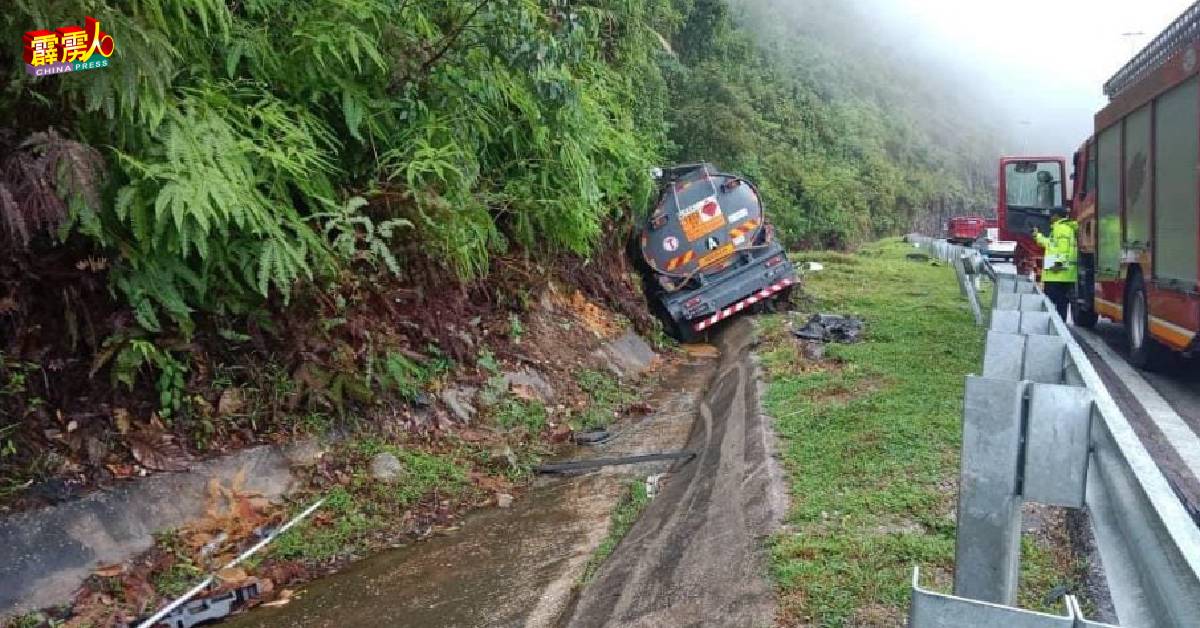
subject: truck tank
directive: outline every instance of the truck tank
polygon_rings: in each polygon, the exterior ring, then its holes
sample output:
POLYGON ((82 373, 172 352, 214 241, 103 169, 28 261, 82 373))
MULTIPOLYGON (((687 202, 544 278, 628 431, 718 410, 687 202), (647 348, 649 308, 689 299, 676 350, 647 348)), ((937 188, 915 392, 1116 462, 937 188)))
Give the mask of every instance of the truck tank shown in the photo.
POLYGON ((630 253, 642 276, 650 310, 661 320, 667 333, 683 341, 691 340, 724 319, 751 308, 769 306, 795 283, 795 272, 767 221, 755 184, 741 176, 719 172, 709 163, 671 167, 661 172, 659 197, 650 215, 636 232, 630 253))

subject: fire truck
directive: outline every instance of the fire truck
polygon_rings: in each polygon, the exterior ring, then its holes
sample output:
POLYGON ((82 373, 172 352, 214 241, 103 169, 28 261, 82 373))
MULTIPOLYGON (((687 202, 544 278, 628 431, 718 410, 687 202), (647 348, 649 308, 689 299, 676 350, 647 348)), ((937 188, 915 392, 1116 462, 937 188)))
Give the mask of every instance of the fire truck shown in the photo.
POLYGON ((1125 325, 1131 362, 1140 367, 1153 366, 1165 349, 1192 353, 1200 326, 1200 258, 1197 253, 1200 236, 1200 65, 1200 5, 1197 1, 1103 85, 1110 103, 1096 114, 1094 133, 1076 152, 1073 215, 1079 222, 1080 279, 1076 292, 1075 322, 1088 327, 1101 315, 1125 325))
POLYGON ((999 161, 997 215, 1000 241, 1016 242, 1012 255, 1014 265, 1019 273, 1040 275, 1044 251, 1036 242, 1033 235, 1035 230, 1048 235, 1052 211, 1068 207, 1064 186, 1067 160, 1063 157, 1034 156, 1026 157, 1013 156, 1003 158, 999 161))

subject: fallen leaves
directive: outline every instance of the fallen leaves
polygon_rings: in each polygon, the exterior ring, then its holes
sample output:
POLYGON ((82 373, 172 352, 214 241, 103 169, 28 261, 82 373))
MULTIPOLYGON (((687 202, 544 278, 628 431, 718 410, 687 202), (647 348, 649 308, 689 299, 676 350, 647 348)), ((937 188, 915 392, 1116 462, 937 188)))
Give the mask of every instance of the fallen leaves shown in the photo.
POLYGON ((524 401, 541 401, 541 397, 531 385, 514 383, 511 386, 511 390, 514 396, 524 401))
POLYGON ((113 410, 113 421, 118 433, 123 435, 129 433, 131 426, 130 415, 128 410, 124 408, 117 408, 113 410))
POLYGON ((241 469, 227 485, 214 478, 209 481, 206 507, 204 517, 181 530, 181 536, 189 547, 202 557, 222 558, 229 553, 227 546, 252 536, 256 531, 276 521, 270 501, 258 494, 244 491, 245 469, 241 469))
POLYGON ((260 606, 267 607, 279 607, 288 604, 293 599, 294 591, 290 589, 282 589, 275 600, 265 602, 260 606))
POLYGON ((627 413, 634 415, 645 415, 653 412, 653 407, 648 403, 644 401, 637 401, 627 405, 626 409, 627 413))
POLYGON ((238 586, 250 578, 249 574, 244 569, 237 567, 226 567, 217 571, 216 578, 224 585, 238 586))
POLYGON ((244 401, 242 397, 241 390, 236 388, 230 388, 223 391, 219 398, 217 406, 217 411, 220 416, 226 417, 240 413, 244 406, 244 401))
POLYGON ((183 448, 168 434, 152 430, 144 430, 128 435, 126 443, 138 464, 147 469, 157 471, 185 471, 189 466, 191 458, 183 448))
POLYGON ((493 431, 468 427, 465 427, 454 430, 454 435, 461 440, 468 443, 477 443, 492 442, 497 440, 501 437, 493 431))
POLYGON ((513 484, 510 480, 503 476, 497 475, 489 475, 482 473, 472 471, 469 476, 472 482, 481 490, 488 493, 504 493, 511 492, 513 488, 513 484))
POLYGON ((132 477, 137 474, 137 470, 132 465, 124 464, 106 464, 105 467, 115 478, 120 479, 132 477))

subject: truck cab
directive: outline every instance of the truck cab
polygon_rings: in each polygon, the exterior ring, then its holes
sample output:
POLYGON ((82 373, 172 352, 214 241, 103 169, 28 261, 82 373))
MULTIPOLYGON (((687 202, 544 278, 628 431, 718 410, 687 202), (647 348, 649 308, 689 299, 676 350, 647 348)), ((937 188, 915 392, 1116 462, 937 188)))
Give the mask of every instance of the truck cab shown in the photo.
POLYGON ((1033 235, 1035 231, 1049 233, 1051 215, 1054 210, 1070 207, 1066 189, 1066 159, 1061 157, 1006 157, 1001 159, 999 167, 997 214, 1000 239, 1015 242, 1014 262, 1020 274, 1040 273, 1043 255, 1042 249, 1036 242, 1033 235))

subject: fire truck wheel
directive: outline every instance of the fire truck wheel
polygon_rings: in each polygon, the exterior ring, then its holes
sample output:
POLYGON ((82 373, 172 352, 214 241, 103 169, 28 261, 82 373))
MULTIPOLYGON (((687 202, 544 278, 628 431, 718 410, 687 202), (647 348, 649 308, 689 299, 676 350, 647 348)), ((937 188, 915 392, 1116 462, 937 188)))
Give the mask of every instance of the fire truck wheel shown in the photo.
POLYGON ((668 335, 683 344, 696 343, 700 338, 700 334, 694 331, 691 324, 687 321, 672 321, 670 325, 666 326, 668 335))
POLYGON ((1139 272, 1135 272, 1130 276, 1124 310, 1130 363, 1139 368, 1152 370, 1159 361, 1163 351, 1162 347, 1153 337, 1150 332, 1148 302, 1144 282, 1139 272))

